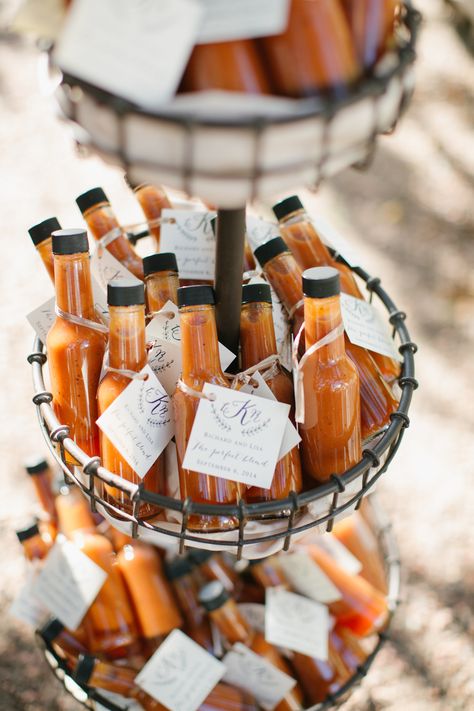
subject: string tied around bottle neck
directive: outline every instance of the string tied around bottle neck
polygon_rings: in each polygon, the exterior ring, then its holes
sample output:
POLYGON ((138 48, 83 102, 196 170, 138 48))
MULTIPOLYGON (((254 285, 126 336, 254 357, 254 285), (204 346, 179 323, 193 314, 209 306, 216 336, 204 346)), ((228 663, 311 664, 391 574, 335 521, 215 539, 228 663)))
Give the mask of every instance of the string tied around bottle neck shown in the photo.
POLYGON ((79 316, 72 314, 68 312, 64 311, 56 304, 55 307, 55 312, 57 316, 73 324, 78 326, 82 326, 100 333, 104 334, 108 334, 109 330, 107 326, 102 322, 98 322, 79 316))
POLYGON ((263 379, 265 380, 269 377, 274 374, 275 367, 280 361, 280 356, 276 354, 272 354, 258 363, 237 374, 233 379, 231 387, 235 389, 242 385, 251 384, 253 388, 258 386, 258 383, 251 376, 258 371, 261 373, 263 379))
POLYGON ((123 376, 131 380, 141 380, 145 381, 148 380, 149 376, 148 374, 127 369, 117 368, 111 367, 109 364, 106 368, 106 371, 118 374, 123 376))
POLYGON ((187 395, 194 398, 199 399, 205 399, 213 402, 216 398, 213 393, 206 394, 201 391, 196 390, 187 385, 182 379, 179 379, 177 383, 177 388, 187 395))
POLYGON ((290 321, 291 321, 296 313, 300 308, 304 306, 304 299, 300 299, 297 303, 293 305, 293 306, 288 312, 288 317, 290 321))
POLYGON ((292 356, 295 384, 295 419, 297 423, 304 423, 305 410, 304 395, 304 367, 310 357, 319 350, 335 341, 344 334, 344 325, 342 322, 322 338, 315 342, 310 348, 306 350, 302 357, 298 362, 298 353, 300 341, 305 329, 305 323, 302 324, 293 343, 292 356))

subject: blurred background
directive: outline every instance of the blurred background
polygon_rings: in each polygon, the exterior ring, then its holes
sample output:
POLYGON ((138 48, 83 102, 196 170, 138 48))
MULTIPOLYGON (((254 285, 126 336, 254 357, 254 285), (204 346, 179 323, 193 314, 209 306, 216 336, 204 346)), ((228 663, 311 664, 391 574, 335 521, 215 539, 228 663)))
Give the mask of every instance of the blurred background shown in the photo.
MULTIPOLYGON (((393 520, 401 550, 404 575, 403 602, 396 616, 394 635, 363 684, 342 708, 346 710, 441 711, 474 708, 474 487, 472 483, 474 445, 474 59, 465 42, 474 35, 468 23, 453 12, 452 5, 473 6, 469 0, 449 4, 441 0, 417 0, 425 19, 420 40, 415 99, 394 136, 381 138, 373 164, 364 172, 349 170, 324 185, 317 194, 301 193, 306 204, 331 218, 352 241, 368 271, 379 276, 399 307, 408 312, 410 333, 419 346, 417 365, 420 389, 415 393, 411 424, 395 463, 379 488, 380 498, 393 520)), ((57 120, 51 100, 40 92, 37 52, 33 46, 8 34, 7 26, 19 3, 12 0, 0 0, 0 227, 2 235, 2 257, 0 261, 1 357, 1 429, 2 493, 0 497, 0 530, 3 566, 0 591, 0 707, 4 711, 71 711, 80 707, 66 696, 35 649, 31 631, 8 616, 8 609, 23 580, 24 568, 14 531, 32 505, 33 494, 21 464, 30 453, 45 453, 31 401, 30 368, 25 361, 34 336, 24 316, 52 295, 51 285, 27 234, 27 227, 55 214, 65 227, 83 223, 73 198, 90 187, 103 185, 123 223, 135 222, 141 217, 121 173, 93 157, 79 157, 67 127, 57 120)))

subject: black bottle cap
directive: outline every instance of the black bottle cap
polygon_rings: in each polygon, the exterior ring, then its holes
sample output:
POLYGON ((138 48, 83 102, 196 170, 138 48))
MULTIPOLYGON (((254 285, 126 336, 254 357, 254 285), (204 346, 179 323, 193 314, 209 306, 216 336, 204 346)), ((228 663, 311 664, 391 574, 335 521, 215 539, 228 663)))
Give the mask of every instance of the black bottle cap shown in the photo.
POLYGON ((199 549, 190 549, 188 554, 192 562, 196 565, 200 565, 210 559, 214 554, 212 551, 210 551, 199 549))
POLYGON ((279 202, 272 207, 273 211, 278 221, 282 220, 288 215, 294 212, 305 208, 297 195, 293 195, 279 202))
POLYGON ((77 664, 74 670, 73 675, 74 680, 80 685, 87 685, 92 675, 95 666, 96 658, 90 655, 79 655, 77 664))
POLYGON ((64 625, 56 618, 52 618, 42 627, 40 631, 40 635, 45 641, 49 642, 53 642, 64 629, 64 625))
POLYGON ((56 217, 51 217, 31 227, 28 231, 34 245, 37 246, 50 237, 54 231, 61 230, 61 225, 56 217))
POLYGON ((340 294, 340 279, 339 272, 334 267, 314 267, 303 272, 303 292, 305 296, 313 298, 325 298, 335 296, 340 294))
POLYGON ((87 253, 89 249, 87 234, 88 233, 81 228, 75 228, 71 229, 66 229, 56 230, 52 235, 52 248, 53 254, 62 255, 69 255, 79 253, 87 253))
POLYGON ((254 254, 259 263, 262 267, 270 260, 279 255, 290 251, 283 238, 278 236, 261 245, 255 249, 254 254))
POLYGON ((163 271, 173 271, 178 272, 178 265, 175 253, 167 252, 158 253, 148 256, 143 259, 144 276, 163 271))
POLYGON ((145 303, 145 298, 144 283, 137 280, 125 279, 110 281, 107 286, 107 302, 109 306, 124 307, 128 306, 141 305, 145 303))
POLYGON ((164 565, 164 571, 166 576, 168 580, 172 581, 180 578, 192 572, 192 565, 189 559, 185 556, 179 556, 171 560, 165 560, 164 565))
POLYGON ((258 283, 253 284, 247 284, 242 287, 242 304, 245 304, 255 302, 264 302, 272 304, 272 299, 270 286, 268 284, 258 283))
POLYGON ((39 474, 49 469, 48 461, 42 457, 32 457, 26 461, 24 465, 26 472, 30 475, 34 475, 39 474))
POLYGON ((100 203, 109 201, 104 191, 101 187, 97 187, 87 191, 76 198, 76 202, 82 214, 83 214, 89 209, 100 203))
POLYGON ((215 301, 214 289, 210 286, 204 285, 193 285, 195 286, 180 287, 177 292, 178 306, 180 308, 188 306, 205 305, 207 304, 214 305, 215 301))
POLYGON ((22 542, 31 538, 40 533, 39 532, 38 524, 36 522, 32 524, 31 523, 28 527, 15 531, 19 541, 22 542))
POLYGON ((206 611, 210 612, 221 607, 229 600, 229 596, 221 582, 216 580, 209 583, 202 587, 198 596, 199 601, 206 610, 206 611))

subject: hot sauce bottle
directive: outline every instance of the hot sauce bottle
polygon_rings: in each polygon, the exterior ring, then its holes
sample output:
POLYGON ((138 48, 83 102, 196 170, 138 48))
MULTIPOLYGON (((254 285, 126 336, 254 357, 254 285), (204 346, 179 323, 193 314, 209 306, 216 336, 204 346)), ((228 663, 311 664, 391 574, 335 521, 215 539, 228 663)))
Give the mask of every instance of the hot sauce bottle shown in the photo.
POLYGON ((336 521, 333 530, 334 535, 362 564, 360 575, 370 583, 378 590, 384 594, 387 594, 387 583, 385 571, 379 551, 377 539, 363 517, 357 511, 349 517, 336 521))
MULTIPOLYGON (((106 343, 106 335, 86 325, 78 325, 61 316, 57 316, 48 334, 46 341, 54 411, 59 421, 70 428, 70 435, 79 447, 91 456, 99 455, 99 439, 97 425, 97 406, 96 395, 106 343)), ((67 314, 100 323, 95 311, 91 280, 87 234, 82 230, 60 230, 53 233, 53 245, 56 301, 57 307, 67 314)), ((66 462, 76 464, 75 460, 66 453, 66 462)))
POLYGON ((38 224, 31 227, 28 231, 33 242, 53 283, 54 283, 54 261, 52 249, 52 233, 62 228, 56 217, 51 217, 38 224))
MULTIPOLYGON (((132 186, 128 178, 125 179, 132 188, 146 218, 150 222, 161 219, 162 210, 166 208, 172 208, 172 205, 164 189, 148 183, 142 183, 135 187, 132 186)), ((159 224, 149 227, 150 234, 154 239, 157 251, 160 247, 160 239, 161 229, 159 224)))
POLYGON ((179 287, 178 264, 174 253, 157 253, 144 258, 143 263, 145 282, 145 288, 147 316, 150 317, 161 309, 169 301, 177 305, 177 292, 179 287))
POLYGON ((124 233, 111 207, 108 199, 102 188, 98 187, 88 191, 76 198, 76 202, 94 238, 98 241, 114 229, 117 235, 106 247, 110 253, 130 271, 136 278, 143 279, 143 271, 142 260, 136 253, 124 233))
POLYGON ((180 92, 191 92, 211 90, 219 90, 255 94, 270 94, 270 88, 255 44, 251 39, 234 41, 196 45, 192 53, 180 86, 180 92))
MULTIPOLYGON (((145 332, 144 283, 124 279, 109 282, 107 293, 110 317, 109 330, 109 361, 107 371, 99 386, 97 394, 99 416, 107 409, 131 382, 130 376, 125 371, 132 373, 139 373, 147 363, 145 332)), ((156 493, 165 493, 165 461, 164 454, 160 455, 142 480, 119 452, 105 434, 101 431, 100 436, 101 455, 104 466, 121 477, 135 484, 143 482, 146 489, 156 493)), ((133 506, 128 496, 116 488, 103 484, 103 494, 105 499, 127 513, 132 513, 133 506)), ((140 508, 140 516, 145 517, 155 516, 159 511, 159 507, 143 502, 140 508)))
POLYGON ((46 558, 52 545, 44 540, 40 533, 38 524, 35 522, 30 525, 22 529, 16 531, 17 538, 23 547, 24 554, 27 560, 31 562, 46 558))
POLYGON ((397 10, 400 5, 399 0, 342 0, 342 4, 347 16, 358 58, 364 69, 369 69, 373 67, 379 57, 388 46, 394 34, 397 10))
MULTIPOLYGON (((217 581, 213 581, 202 588, 199 595, 200 601, 219 630, 225 641, 230 645, 240 642, 244 644, 257 654, 291 677, 291 669, 278 651, 266 641, 262 634, 253 630, 244 619, 235 602, 228 594, 221 583, 217 581)), ((296 711, 302 709, 303 696, 297 684, 285 696, 275 708, 279 711, 296 711)))
POLYGON ((329 89, 338 94, 346 93, 348 85, 358 77, 359 69, 347 21, 339 1, 331 0, 292 0, 287 30, 280 35, 262 38, 259 43, 270 74, 271 83, 276 93, 295 98, 312 96, 329 89))
POLYGON ((79 655, 87 653, 84 636, 81 632, 71 632, 58 620, 53 618, 46 623, 39 631, 40 637, 48 644, 53 646, 54 650, 62 654, 71 665, 76 663, 79 655))
MULTIPOLYGON (((255 365, 276 354, 277 350, 272 311, 272 300, 270 287, 266 284, 250 284, 244 286, 242 292, 242 307, 240 325, 241 363, 243 371, 255 365)), ((302 489, 301 463, 298 448, 296 447, 277 462, 271 486, 268 490, 257 487, 247 487, 244 497, 247 502, 257 502, 285 498, 293 491, 297 493, 302 489)), ((277 399, 294 407, 293 384, 291 378, 277 360, 263 376, 266 383, 277 399)))
POLYGON ((207 581, 218 580, 224 586, 225 590, 235 595, 242 585, 238 574, 227 562, 222 554, 216 552, 199 549, 190 549, 189 556, 192 562, 197 566, 199 571, 207 581))
MULTIPOLYGON (((360 401, 359 390, 359 380, 356 368, 346 355, 343 331, 329 343, 310 355, 305 362, 303 371, 304 407, 304 422, 300 424, 299 432, 302 438, 302 461, 305 472, 320 482, 327 481, 332 474, 342 474, 361 459, 360 401)), ((331 267, 318 267, 304 271, 303 278, 306 350, 342 325, 339 294, 340 290, 339 273, 331 267)))
MULTIPOLYGON (((182 380, 184 387, 198 392, 202 391, 204 384, 209 383, 223 387, 229 387, 221 368, 214 308, 214 291, 210 286, 201 285, 197 286, 181 287, 178 291, 178 304, 180 312, 182 355, 182 380)), ((199 402, 199 398, 178 386, 173 396, 173 402, 175 417, 175 434, 180 481, 180 491, 183 499, 190 497, 193 501, 205 503, 235 504, 239 498, 240 488, 236 482, 184 469, 182 464, 199 402)), ((203 516, 191 515, 188 520, 188 529, 208 532, 237 527, 237 519, 233 517, 208 515, 203 516)))
POLYGON ((28 460, 25 464, 25 470, 30 477, 42 509, 47 516, 47 520, 53 534, 57 531, 57 526, 58 520, 55 502, 55 496, 53 492, 51 482, 52 474, 47 461, 41 457, 28 460))
POLYGON ((154 548, 137 540, 123 547, 117 556, 117 565, 124 579, 134 610, 145 651, 147 657, 151 656, 168 633, 173 629, 183 625, 183 620, 174 599, 170 586, 163 573, 161 560, 154 548))

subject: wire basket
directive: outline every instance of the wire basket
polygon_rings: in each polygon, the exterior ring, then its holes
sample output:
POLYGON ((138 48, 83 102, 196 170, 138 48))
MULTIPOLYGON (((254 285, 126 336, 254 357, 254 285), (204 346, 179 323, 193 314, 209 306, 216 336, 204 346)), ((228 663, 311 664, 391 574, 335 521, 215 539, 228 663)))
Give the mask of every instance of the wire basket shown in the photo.
POLYGON ((140 109, 129 102, 69 75, 62 75, 56 94, 62 114, 74 124, 77 143, 100 154, 107 161, 125 166, 133 182, 150 181, 200 196, 209 203, 228 209, 239 207, 256 198, 265 199, 303 185, 311 186, 351 165, 362 165, 372 156, 377 135, 392 131, 413 93, 415 49, 421 15, 405 0, 402 7, 401 20, 394 49, 387 53, 367 75, 342 98, 330 97, 297 100, 271 99, 271 107, 263 101, 245 110, 243 97, 228 97, 226 112, 211 103, 206 106, 197 93, 192 104, 180 103, 179 97, 158 112, 151 113, 140 109))
POLYGON ((75 483, 89 499, 93 511, 99 511, 112 525, 128 535, 165 548, 178 546, 181 553, 185 546, 227 551, 251 559, 270 555, 282 549, 288 550, 294 537, 302 536, 306 531, 317 526, 331 531, 334 520, 358 508, 364 497, 387 470, 399 447, 405 430, 410 424, 408 413, 414 389, 418 386, 415 376, 414 355, 418 347, 411 341, 405 322, 406 314, 398 309, 382 287, 380 279, 372 277, 359 266, 352 270, 365 281, 371 300, 375 293, 388 313, 388 320, 400 340, 399 350, 403 359, 402 371, 398 382, 401 390, 401 397, 397 411, 391 413, 391 423, 364 447, 361 461, 341 475, 334 475, 324 484, 299 494, 293 493, 285 499, 249 504, 242 501, 235 505, 203 504, 190 499, 182 500, 144 490, 143 484, 133 484, 104 468, 99 457, 90 457, 69 437, 69 428, 58 421, 51 406, 53 395, 46 390, 43 375, 43 367, 47 359, 42 342, 37 338, 34 344, 34 351, 27 359, 32 366, 34 391, 33 402, 36 407, 40 426, 49 449, 63 471, 67 480, 75 483), (239 524, 234 530, 217 533, 197 533, 187 528, 190 515, 235 517, 239 524), (132 513, 127 513, 101 498, 96 491, 96 482, 103 482, 120 490, 130 501, 132 513), (154 504, 162 510, 162 520, 143 520, 139 514, 143 502, 154 504), (66 463, 65 451, 79 463, 73 469, 66 463))

